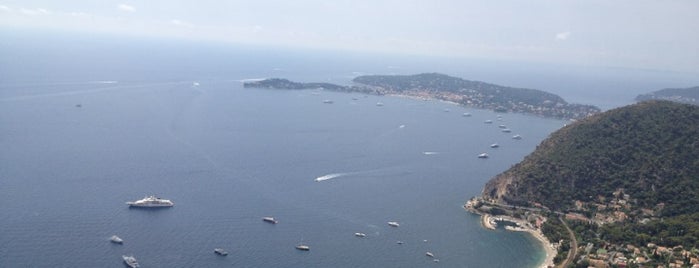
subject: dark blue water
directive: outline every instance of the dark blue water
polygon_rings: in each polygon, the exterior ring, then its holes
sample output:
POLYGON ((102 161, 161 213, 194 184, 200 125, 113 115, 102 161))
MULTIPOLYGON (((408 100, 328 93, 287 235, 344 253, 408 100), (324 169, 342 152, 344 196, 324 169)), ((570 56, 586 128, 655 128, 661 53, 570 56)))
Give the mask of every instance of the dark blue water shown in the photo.
POLYGON ((244 90, 238 82, 202 82, 198 88, 186 83, 52 85, 49 94, 6 88, 0 107, 1 135, 0 229, 0 267, 121 267, 120 255, 133 253, 145 267, 259 267, 265 265, 288 267, 422 267, 433 263, 423 253, 433 251, 446 267, 499 267, 536 265, 541 258, 539 245, 525 234, 484 231, 476 218, 460 208, 466 199, 478 193, 486 180, 522 158, 548 133, 561 126, 563 122, 516 115, 505 115, 503 122, 526 138, 516 142, 493 125, 482 124, 485 119, 497 119, 493 112, 465 109, 440 102, 311 91, 244 90), (125 201, 139 199, 148 194, 158 194, 177 203, 172 209, 142 210, 126 208, 125 201), (107 238, 115 233, 125 240, 124 246, 111 244, 107 238), (227 257, 215 256, 211 250, 220 246, 232 253, 227 257), (300 241, 313 247, 310 252, 299 252, 293 248, 300 241), (281 222, 275 226, 261 222, 262 216, 274 216, 281 222), (334 179, 315 182, 316 177, 338 173, 334 179), (486 151, 493 157, 485 161, 475 156, 486 151), (401 228, 389 228, 387 221, 400 221, 401 228), (355 231, 368 234, 364 239, 353 237, 355 231), (492 142, 501 143, 501 148, 489 149, 492 142), (474 114, 469 118, 460 116, 465 110, 474 114), (334 104, 322 104, 323 99, 334 99, 334 104))
POLYGON ((566 122, 514 114, 503 114, 503 121, 491 125, 483 124, 486 119, 496 120, 497 113, 468 109, 441 102, 316 91, 289 91, 242 89, 240 79, 279 76, 306 81, 345 82, 359 73, 387 73, 397 63, 413 62, 398 72, 437 71, 456 74, 467 70, 437 65, 433 71, 407 59, 338 57, 329 60, 322 55, 277 51, 271 55, 255 48, 228 48, 208 45, 167 47, 154 40, 135 43, 128 40, 97 42, 89 38, 74 43, 61 38, 41 42, 13 33, 14 42, 2 41, 0 103, 0 267, 122 267, 121 254, 133 254, 144 267, 424 267, 432 264, 447 267, 533 267, 543 259, 541 246, 527 234, 482 229, 478 217, 466 213, 461 207, 468 198, 479 194, 485 182, 531 153, 539 142, 566 122), (139 199, 152 193, 175 201, 175 208, 158 210, 129 209, 124 202, 139 199), (126 241, 122 246, 109 243, 108 238, 115 233, 126 241), (261 222, 263 216, 274 216, 281 222, 275 226, 261 222), (231 253, 222 258, 211 251, 220 246, 231 253), (514 133, 502 134, 496 125, 505 123, 514 133), (294 250, 297 243, 309 244, 311 252, 294 250), (432 251, 441 262, 433 263, 424 252, 432 251), (400 221, 400 228, 388 227, 387 221, 400 221), (484 151, 492 156, 486 160, 475 158, 484 151), (353 237, 354 232, 367 233, 367 238, 353 237), (524 140, 511 140, 513 134, 523 135, 524 140), (488 148, 493 142, 502 145, 497 149, 488 148), (318 182, 314 179, 325 176, 333 178, 318 182), (334 104, 321 103, 326 99, 334 100, 334 104))

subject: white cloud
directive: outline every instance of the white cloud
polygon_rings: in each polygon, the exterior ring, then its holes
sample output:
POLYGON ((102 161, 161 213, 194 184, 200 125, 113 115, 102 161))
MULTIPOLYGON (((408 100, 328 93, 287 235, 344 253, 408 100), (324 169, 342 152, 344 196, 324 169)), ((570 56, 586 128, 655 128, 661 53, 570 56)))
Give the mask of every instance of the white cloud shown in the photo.
POLYGON ((41 8, 35 9, 33 9, 21 8, 20 11, 22 14, 27 15, 33 16, 38 15, 44 15, 51 14, 51 12, 46 9, 41 8))
POLYGON ((0 5, 0 11, 10 11, 10 8, 9 7, 4 5, 0 5))
POLYGON ((184 27, 188 28, 192 28, 193 26, 193 24, 183 21, 177 19, 173 19, 169 21, 171 22, 170 23, 176 26, 184 27))
POLYGON ((67 13, 71 16, 76 17, 89 16, 89 14, 88 13, 80 12, 69 12, 71 13, 67 13))
POLYGON ((566 40, 570 37, 571 33, 570 31, 566 31, 564 32, 558 33, 555 35, 555 39, 561 41, 566 40))
POLYGON ((135 7, 125 4, 120 4, 117 6, 118 10, 126 12, 134 12, 136 11, 135 7))

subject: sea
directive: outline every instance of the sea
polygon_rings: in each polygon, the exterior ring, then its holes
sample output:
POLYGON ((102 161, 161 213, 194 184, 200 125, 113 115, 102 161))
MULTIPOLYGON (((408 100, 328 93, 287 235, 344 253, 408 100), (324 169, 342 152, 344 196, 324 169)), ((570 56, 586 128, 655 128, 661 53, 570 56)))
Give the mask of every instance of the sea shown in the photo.
POLYGON ((355 76, 366 74, 405 74, 435 72, 506 85, 549 90, 573 102, 597 105, 609 109, 632 103, 635 95, 665 87, 691 85, 696 79, 684 74, 612 69, 564 68, 534 65, 530 70, 513 63, 478 60, 463 62, 451 59, 300 50, 139 37, 120 37, 50 32, 5 31, 0 42, 0 240, 0 267, 124 267, 121 255, 133 255, 143 267, 537 267, 544 259, 543 245, 526 233, 482 229, 478 216, 467 213, 462 207, 468 199, 479 194, 485 182, 523 159, 552 132, 571 122, 519 114, 495 113, 439 101, 314 90, 243 89, 242 80, 282 77, 298 81, 347 84, 355 76), (176 206, 164 209, 133 209, 124 204, 153 194, 173 201, 176 206), (122 245, 109 243, 113 234, 125 240, 122 245), (263 223, 262 217, 275 217, 279 224, 263 223), (229 256, 217 256, 213 248, 224 248, 229 256), (309 245, 310 251, 295 250, 297 244, 309 245), (513 133, 502 133, 500 124, 512 129, 513 133), (481 152, 491 155, 488 159, 476 158, 481 152), (388 226, 389 221, 399 222, 399 227, 388 226), (367 237, 353 236, 359 231, 367 237), (517 133, 522 140, 511 139, 517 133))

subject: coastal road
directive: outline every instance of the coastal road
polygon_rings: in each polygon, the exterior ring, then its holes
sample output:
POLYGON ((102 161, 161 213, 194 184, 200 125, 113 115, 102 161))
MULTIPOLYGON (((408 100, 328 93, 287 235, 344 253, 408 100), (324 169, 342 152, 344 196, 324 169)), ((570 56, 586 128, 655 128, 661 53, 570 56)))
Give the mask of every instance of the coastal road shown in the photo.
POLYGON ((571 242, 570 243, 570 249, 567 256, 566 260, 557 267, 568 267, 568 265, 573 263, 574 259, 577 254, 577 250, 578 246, 577 240, 573 232, 562 218, 563 217, 559 217, 559 219, 568 232, 570 237, 571 242))

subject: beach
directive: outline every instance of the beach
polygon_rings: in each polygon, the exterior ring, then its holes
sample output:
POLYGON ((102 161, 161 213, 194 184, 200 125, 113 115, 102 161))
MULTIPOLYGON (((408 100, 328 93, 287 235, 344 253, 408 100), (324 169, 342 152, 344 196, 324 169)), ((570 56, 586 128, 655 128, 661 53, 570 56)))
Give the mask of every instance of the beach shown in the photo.
POLYGON ((491 230, 495 230, 497 226, 497 221, 506 221, 514 223, 518 226, 517 227, 507 226, 505 229, 509 231, 514 231, 527 232, 540 242, 545 251, 546 256, 543 262, 537 267, 543 268, 554 267, 554 259, 558 252, 557 251, 539 229, 533 227, 526 221, 508 216, 494 216, 477 210, 470 206, 470 202, 463 206, 468 211, 481 216, 481 223, 484 228, 491 230))

